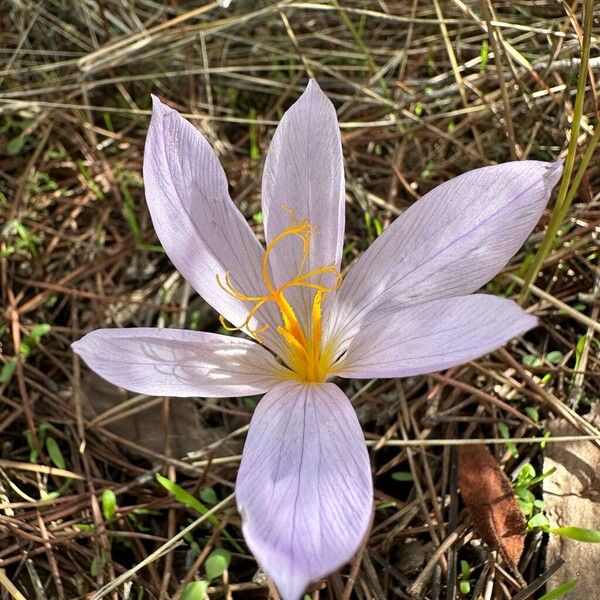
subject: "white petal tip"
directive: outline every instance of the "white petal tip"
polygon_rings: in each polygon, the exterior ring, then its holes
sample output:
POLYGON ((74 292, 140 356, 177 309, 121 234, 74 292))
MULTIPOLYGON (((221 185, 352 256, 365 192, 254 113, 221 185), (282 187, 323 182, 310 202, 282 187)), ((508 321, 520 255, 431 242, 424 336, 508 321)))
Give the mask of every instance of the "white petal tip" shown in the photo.
POLYGON ((178 111, 174 109, 164 102, 157 96, 151 93, 152 105, 152 117, 164 117, 170 115, 174 115, 182 120, 185 120, 181 116, 178 111))
POLYGON ((564 164, 564 160, 561 159, 552 163, 548 163, 548 165, 544 175, 545 178, 553 188, 556 184, 561 179, 564 164))
POLYGON ((310 581, 305 579, 299 580, 297 575, 290 577, 278 577, 273 579, 276 587, 282 600, 300 600, 303 596, 304 592, 308 588, 310 581))
POLYGON ((526 314, 523 318, 523 327, 524 325, 523 334, 530 330, 537 327, 539 324, 539 320, 535 315, 526 314))
POLYGON ((154 110, 158 109, 163 106, 163 104, 159 98, 159 97, 153 94, 151 94, 152 105, 153 109, 154 110))
POLYGON ((90 334, 88 333, 78 340, 71 343, 71 347, 72 351, 76 353, 77 355, 82 356, 88 346, 85 340, 90 334))
POLYGON ((299 100, 304 97, 309 98, 311 97, 320 99, 322 101, 326 101, 327 105, 331 103, 328 97, 322 90, 315 78, 310 78, 308 82, 304 91, 300 97, 299 100))

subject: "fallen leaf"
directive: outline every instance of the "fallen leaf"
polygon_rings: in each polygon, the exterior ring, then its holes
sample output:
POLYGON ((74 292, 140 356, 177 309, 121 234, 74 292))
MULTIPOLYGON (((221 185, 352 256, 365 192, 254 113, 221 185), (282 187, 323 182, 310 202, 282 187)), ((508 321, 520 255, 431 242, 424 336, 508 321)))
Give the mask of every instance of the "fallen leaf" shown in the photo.
MULTIPOLYGON (((129 440, 156 453, 163 453, 168 444, 172 456, 182 458, 192 451, 207 445, 223 437, 224 433, 221 428, 205 426, 204 420, 199 413, 197 403, 190 399, 178 398, 172 400, 169 409, 169 419, 166 429, 162 408, 153 404, 153 398, 148 400, 148 408, 142 406, 133 411, 125 410, 121 416, 111 411, 111 419, 105 424, 101 423, 106 429, 122 438, 129 440)), ((84 417, 90 420, 115 409, 128 398, 128 393, 104 380, 92 372, 85 370, 82 379, 82 398, 84 417)), ((228 451, 229 447, 218 448, 217 457, 220 452, 228 451)), ((239 453, 237 446, 232 453, 239 453)))
POLYGON ((486 447, 482 445, 465 446, 459 448, 458 477, 461 494, 468 510, 475 530, 482 540, 492 548, 498 549, 505 560, 516 569, 524 548, 525 530, 525 520, 518 503, 509 479, 486 447))

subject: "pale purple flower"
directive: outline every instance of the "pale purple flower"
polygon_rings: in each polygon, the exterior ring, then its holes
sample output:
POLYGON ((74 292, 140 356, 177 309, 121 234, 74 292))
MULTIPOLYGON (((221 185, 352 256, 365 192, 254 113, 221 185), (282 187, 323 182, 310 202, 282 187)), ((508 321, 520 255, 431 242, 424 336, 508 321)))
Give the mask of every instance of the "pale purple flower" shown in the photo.
POLYGON ((103 329, 91 332, 72 346, 91 368, 108 381, 138 393, 172 396, 245 396, 266 393, 253 415, 236 484, 236 497, 246 541, 262 567, 270 574, 284 600, 297 600, 309 583, 339 568, 351 558, 367 534, 372 516, 373 493, 369 460, 359 422, 345 393, 330 380, 337 376, 349 378, 402 377, 438 371, 482 356, 535 326, 537 320, 508 299, 473 293, 489 280, 513 257, 537 222, 561 173, 561 164, 532 161, 514 162, 473 170, 435 188, 403 213, 350 268, 343 281, 339 273, 344 233, 344 172, 340 134, 334 107, 313 80, 277 127, 264 167, 262 201, 267 247, 265 251, 231 200, 224 171, 206 139, 178 113, 155 100, 144 156, 144 178, 148 205, 158 237, 175 266, 201 296, 221 314, 223 323, 243 330, 251 340, 205 332, 155 328, 103 329))

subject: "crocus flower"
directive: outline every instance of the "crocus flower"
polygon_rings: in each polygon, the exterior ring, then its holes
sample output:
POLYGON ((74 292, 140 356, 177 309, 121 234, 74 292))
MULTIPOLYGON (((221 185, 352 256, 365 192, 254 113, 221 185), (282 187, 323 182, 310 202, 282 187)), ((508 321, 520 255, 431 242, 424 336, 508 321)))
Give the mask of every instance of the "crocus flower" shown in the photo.
POLYGON ((438 371, 482 356, 535 326, 537 321, 510 300, 474 292, 494 276, 518 250, 536 224, 561 173, 561 164, 532 161, 513 162, 470 171, 430 191, 395 220, 355 263, 344 278, 340 275, 344 227, 344 173, 341 140, 335 109, 314 80, 283 117, 275 133, 265 162, 262 195, 266 248, 262 246, 229 196, 226 175, 208 142, 189 122, 155 98, 144 158, 146 198, 157 235, 175 267, 218 313, 225 328, 241 330, 248 337, 175 329, 141 328, 95 330, 72 346, 91 368, 108 381, 138 393, 171 396, 247 396, 265 393, 252 417, 236 484, 236 498, 246 542, 285 600, 297 600, 309 583, 339 568, 351 558, 366 536, 372 517, 373 491, 369 460, 362 431, 350 401, 332 378, 404 377, 438 371))

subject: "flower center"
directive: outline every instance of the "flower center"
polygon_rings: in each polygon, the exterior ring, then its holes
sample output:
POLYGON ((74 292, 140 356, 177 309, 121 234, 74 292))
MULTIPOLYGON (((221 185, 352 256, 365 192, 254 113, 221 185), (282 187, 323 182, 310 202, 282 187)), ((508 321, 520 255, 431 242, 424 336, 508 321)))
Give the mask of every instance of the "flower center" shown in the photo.
POLYGON ((253 304, 243 324, 238 327, 231 327, 225 323, 224 318, 220 316, 221 323, 229 332, 244 329, 259 342, 261 333, 270 326, 267 324, 251 329, 250 322, 264 304, 271 302, 275 303, 281 316, 281 325, 277 326, 277 332, 284 339, 286 352, 282 358, 293 372, 293 379, 308 382, 324 382, 333 360, 333 350, 329 347, 322 347, 322 304, 325 296, 338 288, 341 282, 341 275, 335 265, 325 266, 304 272, 309 253, 310 239, 311 235, 316 235, 314 228, 306 219, 285 229, 268 244, 262 259, 262 277, 268 293, 263 296, 249 296, 238 290, 232 285, 229 272, 225 272, 224 281, 217 274, 217 283, 226 292, 239 300, 253 304), (272 281, 269 271, 269 258, 274 249, 285 239, 292 237, 296 238, 302 242, 302 254, 295 276, 276 288, 272 281), (314 291, 311 310, 306 323, 301 322, 295 310, 286 297, 286 292, 293 288, 306 288, 314 291), (320 276, 328 274, 335 276, 336 281, 333 286, 327 286, 320 282, 320 276))

